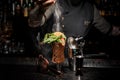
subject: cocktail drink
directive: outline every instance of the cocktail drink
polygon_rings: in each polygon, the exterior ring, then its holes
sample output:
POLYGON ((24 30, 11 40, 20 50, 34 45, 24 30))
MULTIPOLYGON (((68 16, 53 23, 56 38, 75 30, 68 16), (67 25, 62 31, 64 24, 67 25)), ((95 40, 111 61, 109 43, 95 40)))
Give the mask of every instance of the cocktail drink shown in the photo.
POLYGON ((52 62, 57 64, 57 70, 60 71, 61 71, 61 67, 60 66, 62 65, 60 65, 63 61, 64 63, 65 58, 64 54, 64 50, 65 46, 60 43, 56 42, 52 44, 52 49, 53 53, 52 58, 52 62))
POLYGON ((56 64, 57 64, 57 70, 61 72, 61 67, 60 67, 62 62, 64 62, 65 58, 64 54, 64 50, 66 41, 66 35, 65 37, 64 33, 60 32, 55 32, 51 33, 47 33, 44 38, 43 42, 48 44, 52 44, 52 53, 53 51, 52 58, 52 62, 56 64))

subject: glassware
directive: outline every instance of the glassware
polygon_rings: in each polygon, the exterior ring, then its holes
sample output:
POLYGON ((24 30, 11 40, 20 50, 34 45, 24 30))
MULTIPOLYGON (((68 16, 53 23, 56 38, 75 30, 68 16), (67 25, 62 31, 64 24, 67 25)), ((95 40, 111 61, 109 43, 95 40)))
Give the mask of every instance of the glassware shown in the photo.
POLYGON ((64 62, 65 58, 64 54, 64 50, 65 46, 64 46, 60 43, 55 42, 54 44, 53 42, 52 49, 53 53, 52 58, 52 62, 57 64, 56 67, 57 67, 57 71, 61 72, 61 63, 64 62))

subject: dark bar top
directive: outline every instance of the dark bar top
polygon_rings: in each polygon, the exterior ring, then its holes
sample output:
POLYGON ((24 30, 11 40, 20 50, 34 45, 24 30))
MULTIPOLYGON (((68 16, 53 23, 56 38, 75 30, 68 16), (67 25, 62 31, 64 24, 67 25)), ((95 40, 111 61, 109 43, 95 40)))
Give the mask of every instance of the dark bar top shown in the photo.
MULTIPOLYGON (((100 68, 120 68, 120 59, 116 59, 102 58, 86 58, 88 57, 84 58, 83 63, 83 67, 87 67, 100 68)), ((37 62, 38 58, 34 57, 0 57, 0 64, 3 65, 23 65, 32 66, 36 66, 37 64, 37 62)), ((68 66, 67 58, 64 63, 65 66, 68 66)), ((52 63, 49 64, 52 65, 52 63)))
MULTIPOLYGON (((56 76, 53 72, 49 72, 45 73, 37 71, 37 67, 38 67, 36 63, 37 59, 38 58, 32 57, 0 57, 0 80, 57 80, 56 76)), ((120 70, 120 60, 116 59, 109 59, 93 58, 85 58, 84 60, 83 69, 82 67, 81 71, 83 75, 81 76, 81 80, 116 80, 114 79, 120 80, 119 74, 120 70)), ((60 80, 78 80, 78 78, 79 77, 75 76, 75 72, 70 70, 66 65, 63 69, 63 74, 60 80)))
MULTIPOLYGON (((6 66, 8 65, 4 66, 4 71, 2 67, 0 70, 0 80, 57 80, 56 76, 50 73, 42 73, 31 71, 27 71, 28 69, 30 70, 31 68, 30 67, 26 67, 26 68, 22 66, 6 66)), ((120 69, 116 68, 92 68, 86 67, 88 68, 82 68, 82 73, 83 75, 81 76, 81 80, 117 80, 115 79, 120 80, 119 74, 120 70, 120 69)), ((69 70, 69 69, 67 70, 65 71, 67 72, 64 72, 60 80, 78 80, 77 77, 76 75, 75 77, 75 72, 69 70)))

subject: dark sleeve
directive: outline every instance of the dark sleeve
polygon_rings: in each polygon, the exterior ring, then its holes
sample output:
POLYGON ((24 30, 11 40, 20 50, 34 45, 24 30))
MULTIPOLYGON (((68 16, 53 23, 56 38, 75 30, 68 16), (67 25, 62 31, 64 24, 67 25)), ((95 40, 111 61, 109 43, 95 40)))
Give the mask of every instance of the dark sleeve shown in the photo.
POLYGON ((39 5, 38 5, 33 9, 31 10, 29 16, 28 23, 30 27, 36 27, 43 26, 45 23, 50 17, 53 13, 54 9, 54 5, 51 5, 48 9, 43 11, 41 10, 39 5))
POLYGON ((37 27, 43 25, 45 22, 45 16, 44 18, 43 13, 40 12, 40 6, 38 5, 30 11, 28 21, 28 25, 31 27, 37 27))
POLYGON ((109 34, 109 33, 112 29, 111 25, 109 25, 111 24, 107 22, 105 18, 101 16, 98 9, 94 6, 94 13, 93 24, 95 28, 96 26, 96 30, 97 29, 101 32, 105 34, 109 34))

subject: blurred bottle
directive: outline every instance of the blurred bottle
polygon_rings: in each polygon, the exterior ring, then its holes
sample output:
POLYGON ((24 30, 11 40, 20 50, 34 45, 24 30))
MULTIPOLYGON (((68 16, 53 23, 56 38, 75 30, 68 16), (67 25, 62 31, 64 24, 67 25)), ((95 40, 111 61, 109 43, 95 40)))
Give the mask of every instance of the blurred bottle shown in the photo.
POLYGON ((28 17, 28 0, 24 0, 23 3, 22 9, 23 11, 23 15, 24 17, 28 17))
POLYGON ((12 4, 12 14, 14 17, 15 13, 15 1, 13 1, 12 4))
MULTIPOLYGON (((17 0, 15 2, 15 15, 19 15, 17 16, 21 15, 21 6, 19 1, 17 0)), ((14 5, 14 4, 13 3, 13 5, 14 5)), ((13 7, 14 9, 14 6, 13 7)))
POLYGON ((33 0, 29 0, 28 3, 28 11, 29 11, 34 8, 34 4, 33 0))
POLYGON ((9 54, 10 41, 11 40, 6 40, 3 45, 3 52, 2 50, 3 54, 9 54))

